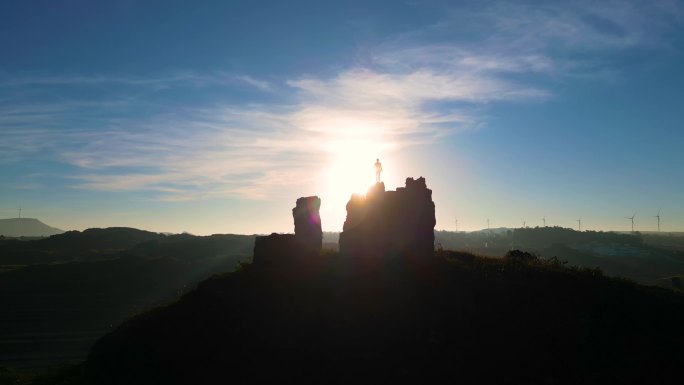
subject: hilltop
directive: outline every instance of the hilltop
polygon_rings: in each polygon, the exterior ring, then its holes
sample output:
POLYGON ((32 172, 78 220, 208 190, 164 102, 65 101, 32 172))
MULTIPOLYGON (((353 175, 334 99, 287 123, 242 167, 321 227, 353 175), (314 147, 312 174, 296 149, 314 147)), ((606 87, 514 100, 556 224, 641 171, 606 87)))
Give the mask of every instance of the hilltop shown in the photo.
POLYGON ((0 219, 0 236, 11 237, 46 237, 64 232, 63 230, 49 226, 37 219, 33 218, 12 218, 8 219, 0 219))
POLYGON ((669 383, 679 377, 684 358, 680 343, 684 338, 684 296, 670 290, 641 286, 626 280, 604 277, 599 269, 568 268, 558 259, 542 259, 526 252, 512 251, 497 260, 463 252, 433 251, 434 205, 423 178, 408 178, 406 187, 387 192, 379 183, 364 197, 354 195, 347 205, 347 216, 338 251, 323 250, 318 197, 299 198, 293 212, 296 234, 273 234, 255 239, 254 263, 243 265, 238 271, 214 276, 175 302, 133 317, 94 344, 84 368, 87 381, 93 384, 192 384, 287 382, 347 383, 356 382, 456 382, 486 384, 669 383))
POLYGON ((273 380, 349 383, 366 377, 383 382, 402 380, 429 381, 444 379, 472 383, 666 383, 679 376, 684 357, 680 343, 684 338, 684 297, 667 290, 640 286, 631 282, 605 277, 596 270, 567 269, 551 261, 520 261, 513 258, 489 259, 462 253, 444 252, 418 266, 407 260, 388 260, 380 269, 365 273, 337 253, 322 255, 314 269, 296 268, 275 275, 250 264, 237 272, 213 277, 172 305, 158 308, 127 321, 117 330, 101 339, 93 348, 85 367, 93 384, 206 384, 224 381, 251 383, 273 380))

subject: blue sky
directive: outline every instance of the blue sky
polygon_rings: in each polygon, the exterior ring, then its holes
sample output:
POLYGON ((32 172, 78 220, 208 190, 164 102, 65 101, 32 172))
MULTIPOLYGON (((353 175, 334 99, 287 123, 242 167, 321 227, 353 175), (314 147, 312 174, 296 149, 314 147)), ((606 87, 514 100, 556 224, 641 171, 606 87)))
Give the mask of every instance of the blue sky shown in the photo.
POLYGON ((290 210, 299 196, 321 195, 324 230, 340 230, 348 197, 372 184, 374 158, 382 159, 388 188, 400 187, 406 177, 425 176, 437 207, 437 228, 466 230, 503 226, 540 225, 544 215, 548 224, 574 228, 581 216, 583 229, 630 230, 629 216, 636 211, 636 230, 656 230, 656 213, 661 209, 663 231, 684 231, 684 127, 684 33, 684 4, 680 1, 404 1, 204 1, 199 4, 176 1, 9 1, 0 3, 0 217, 14 217, 19 206, 26 215, 64 229, 116 226, 130 226, 156 231, 211 233, 262 233, 293 230, 290 210))

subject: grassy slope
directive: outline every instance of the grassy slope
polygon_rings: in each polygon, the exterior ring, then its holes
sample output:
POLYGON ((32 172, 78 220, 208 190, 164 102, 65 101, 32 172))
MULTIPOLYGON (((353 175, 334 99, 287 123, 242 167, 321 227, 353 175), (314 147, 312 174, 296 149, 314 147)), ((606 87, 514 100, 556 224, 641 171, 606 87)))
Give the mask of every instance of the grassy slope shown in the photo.
POLYGON ((249 260, 255 238, 251 236, 221 235, 198 237, 188 235, 166 236, 133 229, 113 228, 71 232, 38 241, 13 241, 0 246, 0 262, 4 259, 28 264, 43 261, 51 262, 4 269, 0 264, 0 364, 17 368, 44 367, 66 361, 83 360, 94 342, 131 315, 176 298, 182 293, 193 289, 196 284, 214 274, 233 270, 238 261, 249 260))
POLYGON ((601 232, 589 231, 580 232, 565 228, 555 227, 518 229, 505 232, 489 234, 485 232, 467 233, 457 233, 442 231, 436 231, 436 241, 446 249, 457 250, 465 250, 495 257, 503 254, 512 249, 520 249, 537 253, 544 257, 550 258, 554 256, 567 261, 572 265, 591 267, 599 267, 606 275, 624 277, 646 285, 656 285, 671 287, 670 277, 684 275, 684 237, 667 234, 654 234, 601 232))
POLYGON ((289 266, 268 271, 249 266, 240 271, 207 280, 172 306, 162 307, 133 318, 95 344, 86 366, 91 383, 103 384, 192 383, 199 384, 220 381, 257 382, 265 380, 314 380, 324 382, 349 382, 364 379, 430 381, 446 376, 456 381, 484 383, 668 383, 679 375, 684 359, 681 343, 684 339, 684 296, 667 290, 640 286, 627 281, 603 277, 597 270, 568 269, 551 263, 524 263, 507 260, 481 258, 461 253, 445 252, 428 261, 392 260, 357 263, 330 254, 306 266, 289 266))

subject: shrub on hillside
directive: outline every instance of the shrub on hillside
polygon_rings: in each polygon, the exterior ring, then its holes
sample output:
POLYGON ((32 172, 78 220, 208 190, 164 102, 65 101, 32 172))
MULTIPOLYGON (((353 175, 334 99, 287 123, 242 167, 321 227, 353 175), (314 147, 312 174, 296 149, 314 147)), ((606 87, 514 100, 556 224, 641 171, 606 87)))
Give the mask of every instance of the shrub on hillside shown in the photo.
POLYGON ((539 257, 535 254, 530 253, 519 250, 510 250, 506 253, 504 257, 508 260, 516 261, 525 262, 537 261, 539 257))

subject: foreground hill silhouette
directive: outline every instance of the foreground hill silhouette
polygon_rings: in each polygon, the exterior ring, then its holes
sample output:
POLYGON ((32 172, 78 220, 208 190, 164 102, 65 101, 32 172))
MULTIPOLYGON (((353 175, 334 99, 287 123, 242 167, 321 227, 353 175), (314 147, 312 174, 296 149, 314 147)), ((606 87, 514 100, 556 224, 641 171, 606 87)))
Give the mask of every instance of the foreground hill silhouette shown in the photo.
MULTIPOLYGON (((524 252, 513 252, 501 259, 489 259, 458 252, 415 253, 415 248, 391 242, 376 255, 368 255, 360 243, 364 237, 340 236, 355 239, 352 248, 341 254, 332 252, 311 254, 310 244, 296 232, 294 236, 273 235, 257 239, 255 262, 232 273, 214 276, 174 303, 137 315, 97 342, 83 368, 89 384, 194 384, 314 381, 324 383, 411 381, 419 382, 506 383, 671 383, 680 377, 684 354, 681 343, 684 339, 684 296, 664 289, 643 287, 627 281, 604 277, 598 270, 569 269, 554 260, 540 260, 524 252)), ((304 202, 315 202, 317 198, 309 197, 304 202)))
POLYGON ((276 275, 248 266, 239 272, 213 277, 173 305, 157 309, 133 318, 95 344, 86 366, 92 383, 104 384, 185 383, 214 383, 228 378, 237 382, 258 382, 262 380, 315 380, 323 382, 347 382, 367 378, 384 381, 407 379, 422 381, 441 378, 482 383, 669 383, 680 376, 684 361, 683 342, 684 297, 662 289, 649 288, 599 275, 594 271, 571 270, 548 263, 485 259, 446 251, 417 271, 399 259, 371 273, 359 274, 354 267, 337 255, 328 255, 317 270, 276 275))

